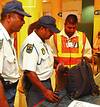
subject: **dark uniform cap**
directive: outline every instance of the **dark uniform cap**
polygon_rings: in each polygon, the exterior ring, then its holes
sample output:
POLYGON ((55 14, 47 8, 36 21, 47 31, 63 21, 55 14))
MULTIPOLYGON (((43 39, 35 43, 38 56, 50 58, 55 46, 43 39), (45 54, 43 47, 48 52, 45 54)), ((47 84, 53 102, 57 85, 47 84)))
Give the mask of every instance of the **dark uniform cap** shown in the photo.
POLYGON ((52 32, 59 33, 60 31, 56 26, 56 22, 55 18, 54 18, 51 16, 44 16, 40 17, 40 19, 38 21, 39 26, 40 25, 44 25, 42 26, 49 28, 52 32))
POLYGON ((31 17, 31 15, 30 15, 24 11, 23 6, 22 8, 22 3, 20 1, 14 0, 13 1, 7 2, 3 8, 2 11, 2 13, 6 14, 11 12, 15 12, 19 14, 24 16, 31 17))

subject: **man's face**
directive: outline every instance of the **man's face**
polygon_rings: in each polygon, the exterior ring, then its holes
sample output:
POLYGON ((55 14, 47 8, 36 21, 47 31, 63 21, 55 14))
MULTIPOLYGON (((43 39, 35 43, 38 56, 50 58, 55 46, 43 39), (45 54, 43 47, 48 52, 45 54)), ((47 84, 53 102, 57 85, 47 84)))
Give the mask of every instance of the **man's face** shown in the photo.
POLYGON ((45 39, 48 39, 55 33, 53 32, 48 28, 45 29, 46 32, 45 39), (47 36, 46 37, 46 35, 47 35, 47 36))
POLYGON ((65 28, 64 29, 66 34, 70 37, 74 34, 77 29, 77 24, 73 24, 66 22, 65 24, 65 28))
POLYGON ((42 37, 40 37, 44 40, 46 40, 50 38, 54 33, 55 32, 53 32, 48 28, 44 28, 43 26, 42 35, 41 33, 42 37))
POLYGON ((11 23, 10 23, 12 27, 11 26, 11 31, 14 32, 19 32, 21 28, 25 22, 24 20, 24 16, 21 15, 16 13, 12 13, 10 19, 11 23))

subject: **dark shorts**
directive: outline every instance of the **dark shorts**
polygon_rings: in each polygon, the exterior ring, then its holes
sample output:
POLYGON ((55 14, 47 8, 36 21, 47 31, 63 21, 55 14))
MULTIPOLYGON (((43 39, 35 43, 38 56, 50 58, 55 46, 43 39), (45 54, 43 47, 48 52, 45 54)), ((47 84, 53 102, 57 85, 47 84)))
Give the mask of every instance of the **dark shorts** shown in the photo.
POLYGON ((6 84, 5 87, 5 94, 6 96, 10 107, 14 107, 14 102, 16 93, 16 89, 18 82, 18 81, 12 84, 9 84, 8 80, 5 84, 6 84))
MULTIPOLYGON (((28 107, 35 107, 33 106, 44 100, 46 98, 44 96, 38 88, 32 85, 26 95, 26 99, 28 107)), ((52 90, 51 81, 50 79, 49 79, 45 81, 41 81, 48 89, 52 90)))

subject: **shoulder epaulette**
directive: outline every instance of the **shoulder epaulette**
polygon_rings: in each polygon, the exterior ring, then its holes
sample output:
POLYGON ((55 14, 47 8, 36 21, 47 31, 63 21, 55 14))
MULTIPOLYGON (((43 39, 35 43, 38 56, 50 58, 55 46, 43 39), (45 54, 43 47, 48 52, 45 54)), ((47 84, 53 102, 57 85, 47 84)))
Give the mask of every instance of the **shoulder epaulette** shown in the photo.
POLYGON ((27 44, 26 49, 27 54, 28 53, 32 53, 33 48, 34 44, 27 44))

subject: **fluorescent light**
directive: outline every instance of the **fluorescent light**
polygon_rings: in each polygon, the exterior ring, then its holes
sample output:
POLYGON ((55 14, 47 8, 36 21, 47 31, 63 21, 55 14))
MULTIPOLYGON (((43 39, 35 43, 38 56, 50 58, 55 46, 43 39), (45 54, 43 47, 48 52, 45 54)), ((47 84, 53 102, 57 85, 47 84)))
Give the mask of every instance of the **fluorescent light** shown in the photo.
POLYGON ((50 0, 42 0, 42 2, 48 2, 50 0))

